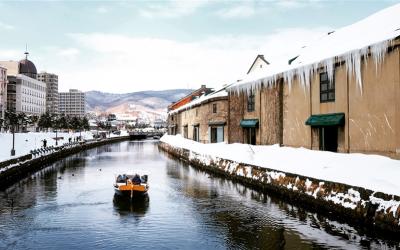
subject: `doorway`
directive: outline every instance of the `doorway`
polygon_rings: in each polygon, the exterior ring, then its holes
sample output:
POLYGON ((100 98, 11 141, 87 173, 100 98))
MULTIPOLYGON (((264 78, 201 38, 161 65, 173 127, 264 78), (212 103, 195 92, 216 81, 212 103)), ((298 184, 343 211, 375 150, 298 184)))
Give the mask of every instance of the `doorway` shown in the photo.
POLYGON ((245 130, 245 139, 246 139, 245 143, 252 145, 256 145, 256 128, 254 127, 251 127, 243 129, 245 130))
POLYGON ((319 128, 319 139, 320 150, 325 151, 337 152, 338 144, 338 127, 336 126, 325 126, 319 128))

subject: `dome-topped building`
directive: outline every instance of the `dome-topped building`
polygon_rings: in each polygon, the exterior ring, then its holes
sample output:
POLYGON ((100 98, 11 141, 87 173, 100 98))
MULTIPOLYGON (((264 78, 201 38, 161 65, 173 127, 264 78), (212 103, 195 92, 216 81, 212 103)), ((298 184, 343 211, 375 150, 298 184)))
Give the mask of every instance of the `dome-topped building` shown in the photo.
POLYGON ((25 52, 26 58, 20 61, 19 62, 19 73, 35 79, 37 79, 37 70, 33 62, 27 59, 29 53, 27 52, 25 52))

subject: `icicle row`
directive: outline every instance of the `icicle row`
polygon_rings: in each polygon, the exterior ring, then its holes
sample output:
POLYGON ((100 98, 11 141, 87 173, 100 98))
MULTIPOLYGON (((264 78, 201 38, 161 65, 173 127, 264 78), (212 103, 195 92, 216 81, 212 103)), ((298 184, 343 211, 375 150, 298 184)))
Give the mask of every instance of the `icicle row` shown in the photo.
POLYGON ((285 83, 288 84, 290 92, 295 77, 297 76, 303 88, 305 89, 310 86, 311 80, 315 72, 318 72, 319 67, 324 67, 328 75, 328 78, 331 82, 334 78, 335 62, 335 58, 343 58, 345 62, 346 72, 348 76, 355 76, 357 85, 362 93, 362 85, 361 62, 364 56, 364 63, 367 63, 367 59, 370 52, 375 64, 377 72, 378 65, 382 64, 388 47, 392 45, 392 40, 386 40, 378 43, 340 55, 311 64, 291 69, 287 71, 265 77, 251 82, 235 85, 227 89, 230 92, 235 91, 239 94, 244 92, 249 95, 252 91, 261 89, 263 85, 266 87, 276 86, 278 80, 282 77, 285 83))

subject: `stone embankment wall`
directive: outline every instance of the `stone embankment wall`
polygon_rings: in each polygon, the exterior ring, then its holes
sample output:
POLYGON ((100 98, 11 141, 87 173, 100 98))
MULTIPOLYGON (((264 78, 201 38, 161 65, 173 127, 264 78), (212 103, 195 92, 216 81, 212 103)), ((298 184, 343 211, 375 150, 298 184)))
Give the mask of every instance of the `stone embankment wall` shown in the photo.
POLYGON ((377 192, 362 188, 349 185, 321 180, 261 167, 236 162, 229 160, 200 155, 187 149, 177 148, 165 143, 160 142, 159 147, 166 152, 195 166, 224 176, 252 186, 262 190, 271 192, 280 196, 291 202, 304 206, 318 212, 350 221, 368 229, 378 229, 379 232, 387 232, 396 235, 400 234, 400 197, 377 192))
POLYGON ((83 143, 78 144, 72 147, 65 147, 48 154, 36 157, 33 157, 32 154, 25 155, 17 158, 0 163, 0 190, 6 188, 16 182, 24 178, 33 173, 46 167, 50 164, 54 162, 76 153, 103 145, 116 142, 127 140, 131 137, 128 136, 121 136, 102 140, 83 143), (11 165, 7 163, 13 163, 11 165))

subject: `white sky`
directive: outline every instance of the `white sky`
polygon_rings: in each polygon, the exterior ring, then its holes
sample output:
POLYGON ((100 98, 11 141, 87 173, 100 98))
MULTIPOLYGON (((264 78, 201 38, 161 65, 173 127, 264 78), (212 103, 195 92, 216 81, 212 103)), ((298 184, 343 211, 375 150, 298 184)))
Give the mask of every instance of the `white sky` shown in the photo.
POLYGON ((18 60, 22 58, 27 42, 30 57, 39 71, 45 70, 59 75, 59 90, 63 91, 73 88, 84 90, 96 90, 117 93, 178 88, 196 88, 203 84, 215 87, 241 79, 251 65, 257 54, 263 54, 272 64, 276 59, 286 60, 296 55, 296 49, 327 32, 356 21, 388 6, 393 5, 395 1, 321 1, 317 0, 233 1, 205 1, 134 1, 93 1, 71 2, 56 1, 28 2, 1 2, 0 30, 2 37, 0 44, 0 60, 18 60))

